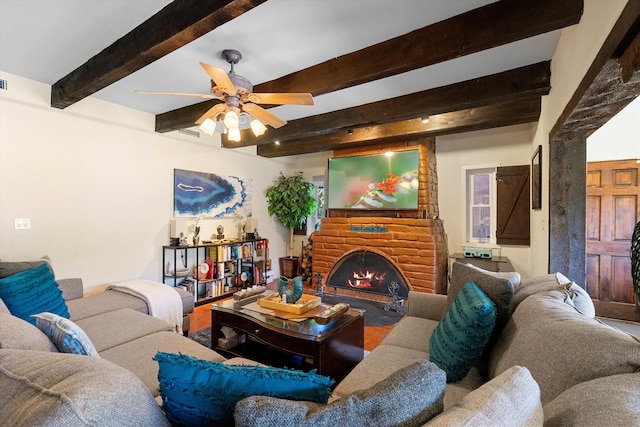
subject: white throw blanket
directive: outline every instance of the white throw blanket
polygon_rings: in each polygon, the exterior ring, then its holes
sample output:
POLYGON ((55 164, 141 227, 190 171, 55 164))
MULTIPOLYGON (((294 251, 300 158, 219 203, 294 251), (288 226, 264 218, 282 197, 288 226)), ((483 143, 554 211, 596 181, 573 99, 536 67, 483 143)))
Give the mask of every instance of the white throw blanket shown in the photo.
POLYGON ((132 295, 144 300, 148 304, 149 315, 166 321, 171 324, 176 332, 182 333, 183 310, 182 301, 180 296, 176 290, 169 286, 161 283, 148 280, 133 280, 110 285, 107 288, 132 295))

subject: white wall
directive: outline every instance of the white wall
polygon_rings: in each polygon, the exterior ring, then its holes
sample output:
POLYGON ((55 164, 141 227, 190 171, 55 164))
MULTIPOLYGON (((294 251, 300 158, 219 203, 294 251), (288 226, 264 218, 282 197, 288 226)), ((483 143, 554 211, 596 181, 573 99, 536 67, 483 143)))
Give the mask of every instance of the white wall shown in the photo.
MULTIPOLYGON (((531 247, 502 246, 501 255, 509 257, 517 270, 526 278, 548 273, 549 254, 549 201, 549 133, 572 96, 628 0, 585 0, 584 12, 580 23, 564 30, 551 62, 551 92, 542 99, 542 110, 539 122, 534 127, 516 126, 479 132, 468 133, 437 138, 436 145, 438 168, 439 200, 440 215, 444 222, 448 238, 450 254, 460 250, 463 242, 462 232, 463 198, 456 195, 463 190, 461 167, 465 165, 499 162, 504 165, 529 164, 537 145, 543 145, 542 210, 531 210, 531 247)), ((625 154, 631 145, 637 154, 640 149, 637 136, 640 116, 635 104, 629 111, 623 111, 623 116, 634 117, 624 121, 624 125, 615 124, 604 136, 594 133, 590 139, 606 139, 608 144, 614 138, 620 140, 625 147, 625 154)), ((629 154, 623 158, 635 157, 629 154)))
MULTIPOLYGON (((236 150, 221 149, 219 139, 203 135, 197 139, 176 133, 160 134, 154 132, 154 116, 89 97, 63 110, 50 108, 50 86, 0 71, 0 77, 8 81, 9 90, 0 92, 0 258, 13 260, 37 258, 46 254, 51 257, 57 278, 82 277, 87 291, 98 289, 109 283, 137 278, 161 280, 162 262, 161 246, 169 243, 169 223, 173 214, 173 169, 178 168, 236 176, 252 180, 253 196, 253 217, 261 236, 270 239, 271 258, 277 275, 278 257, 283 256, 288 238, 287 230, 267 214, 264 190, 281 170, 288 174, 289 164, 283 160, 263 158, 255 155, 255 147, 236 150), (31 218, 31 230, 14 230, 14 218, 31 218)), ((219 223, 224 224, 226 236, 234 229, 232 220, 213 220, 201 221, 203 237, 212 234, 219 223)))
POLYGON ((543 146, 542 157, 543 165, 542 210, 532 211, 531 222, 531 276, 548 273, 549 257, 549 186, 549 134, 567 104, 571 98, 626 4, 628 0, 585 0, 583 15, 579 24, 563 30, 551 63, 551 92, 542 99, 542 111, 535 136, 530 147, 531 154, 537 145, 543 146))
POLYGON ((640 159, 640 97, 633 101, 603 126, 591 135, 587 140, 587 162, 601 161, 633 159, 640 159))
MULTIPOLYGON (((460 252, 466 244, 464 233, 464 219, 465 209, 464 192, 465 184, 461 170, 465 166, 494 164, 502 166, 530 165, 533 152, 529 148, 537 124, 525 124, 494 129, 440 137, 436 138, 436 152, 438 179, 438 200, 440 215, 447 233, 449 254, 460 252)), ((516 269, 525 278, 530 276, 530 247, 501 245, 500 250, 494 250, 494 254, 508 257, 516 269)))

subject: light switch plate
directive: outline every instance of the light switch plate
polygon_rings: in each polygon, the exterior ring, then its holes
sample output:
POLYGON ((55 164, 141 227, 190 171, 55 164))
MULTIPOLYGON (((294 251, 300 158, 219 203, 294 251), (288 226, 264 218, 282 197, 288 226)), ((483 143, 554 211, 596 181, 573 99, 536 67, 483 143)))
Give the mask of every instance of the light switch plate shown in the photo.
POLYGON ((17 218, 13 221, 15 221, 15 229, 18 230, 30 229, 30 218, 17 218))

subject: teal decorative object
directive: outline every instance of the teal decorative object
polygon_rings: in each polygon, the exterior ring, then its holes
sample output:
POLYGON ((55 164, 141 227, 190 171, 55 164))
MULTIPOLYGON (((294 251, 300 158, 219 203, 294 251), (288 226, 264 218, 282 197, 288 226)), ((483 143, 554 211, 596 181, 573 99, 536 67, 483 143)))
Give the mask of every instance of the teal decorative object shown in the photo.
POLYGON ((473 281, 467 281, 455 298, 454 302, 449 308, 443 319, 438 325, 429 339, 429 360, 437 365, 447 373, 447 382, 456 382, 462 380, 479 359, 487 344, 496 321, 496 314, 497 310, 494 302, 473 281))
POLYGON ((294 304, 300 299, 303 293, 303 282, 300 276, 298 276, 292 279, 292 289, 289 289, 289 279, 284 276, 280 276, 279 280, 278 289, 279 296, 286 295, 286 303, 294 304))

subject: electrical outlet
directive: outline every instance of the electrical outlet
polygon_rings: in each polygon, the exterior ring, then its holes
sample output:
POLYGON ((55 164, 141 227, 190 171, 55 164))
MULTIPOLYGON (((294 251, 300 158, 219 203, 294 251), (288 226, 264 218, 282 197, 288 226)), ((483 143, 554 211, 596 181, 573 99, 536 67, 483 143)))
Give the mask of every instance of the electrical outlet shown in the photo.
POLYGON ((15 224, 15 229, 18 230, 30 229, 30 218, 17 218, 14 220, 15 224))

